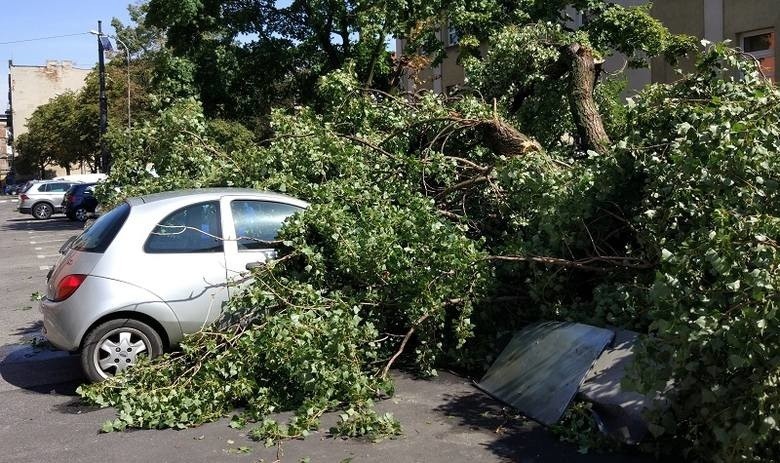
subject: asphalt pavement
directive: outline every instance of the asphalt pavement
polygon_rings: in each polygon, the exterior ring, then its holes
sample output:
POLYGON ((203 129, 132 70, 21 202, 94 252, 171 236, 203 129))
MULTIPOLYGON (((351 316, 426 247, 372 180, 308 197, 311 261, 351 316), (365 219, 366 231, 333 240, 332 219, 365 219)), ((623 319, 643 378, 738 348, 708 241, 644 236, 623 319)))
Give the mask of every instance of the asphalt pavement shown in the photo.
POLYGON ((377 443, 332 438, 326 430, 338 419, 334 413, 324 416, 320 430, 303 440, 289 441, 270 449, 247 438, 246 431, 231 429, 227 418, 195 428, 183 430, 142 430, 104 434, 98 432, 103 421, 114 418, 114 410, 89 408, 79 401, 74 389, 83 381, 76 356, 50 349, 40 341, 40 313, 30 295, 45 292, 45 278, 62 242, 81 230, 81 225, 58 215, 42 222, 16 212, 15 198, 0 195, 0 372, 0 462, 213 462, 298 462, 308 457, 311 462, 560 462, 631 462, 648 461, 642 457, 623 455, 581 455, 575 446, 560 442, 543 427, 528 420, 514 418, 512 413, 474 387, 470 380, 446 373, 433 380, 419 380, 402 373, 395 373, 397 395, 376 405, 380 411, 393 413, 401 422, 405 433, 402 437, 377 443))

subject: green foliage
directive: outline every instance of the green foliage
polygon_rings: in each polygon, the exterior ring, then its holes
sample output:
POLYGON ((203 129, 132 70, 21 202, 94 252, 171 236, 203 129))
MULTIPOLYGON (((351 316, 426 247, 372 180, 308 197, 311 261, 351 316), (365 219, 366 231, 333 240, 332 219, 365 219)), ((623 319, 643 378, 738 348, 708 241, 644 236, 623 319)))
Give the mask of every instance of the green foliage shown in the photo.
POLYGON ((336 426, 331 429, 331 433, 335 435, 347 437, 365 437, 375 442, 381 438, 389 436, 396 436, 401 434, 401 429, 399 424, 390 413, 379 416, 371 407, 367 410, 357 410, 350 408, 339 415, 339 420, 336 426))
POLYGON ((677 36, 672 34, 657 20, 650 15, 651 4, 634 7, 624 7, 613 4, 602 3, 596 8, 597 14, 591 14, 592 18, 582 29, 587 32, 592 44, 599 50, 606 52, 616 51, 626 55, 630 66, 643 67, 647 66, 647 58, 662 55, 673 63, 681 55, 693 50, 695 45, 695 38, 688 36, 677 36))
MULTIPOLYGON (((113 192, 113 185, 123 185, 120 195, 132 195, 175 187, 220 184, 245 185, 286 191, 312 201, 313 207, 289 220, 280 236, 289 251, 276 263, 260 271, 242 297, 234 299, 217 330, 193 334, 182 343, 182 353, 134 370, 109 382, 80 390, 83 396, 97 404, 125 410, 104 429, 186 427, 214 419, 241 405, 247 410, 240 420, 263 423, 251 435, 269 443, 285 437, 302 437, 317 426, 317 418, 326 411, 342 407, 351 410, 333 432, 348 435, 364 434, 372 439, 399 433, 398 424, 389 417, 374 414, 370 400, 392 392, 383 370, 410 328, 414 328, 414 340, 403 362, 424 374, 434 374, 438 357, 461 345, 470 333, 471 302, 486 275, 479 245, 463 235, 464 228, 437 217, 434 201, 420 194, 416 176, 410 174, 422 164, 399 149, 396 157, 379 154, 365 143, 355 144, 329 122, 307 110, 295 115, 275 114, 274 125, 279 134, 264 148, 245 142, 232 144, 230 153, 205 138, 205 125, 197 104, 185 100, 161 112, 159 118, 138 129, 134 149, 120 157, 103 194, 113 192), (296 410, 295 416, 285 427, 266 418, 275 410, 296 410), (147 161, 160 177, 147 172, 147 161)), ((338 88, 353 95, 361 126, 393 111, 398 119, 412 117, 399 100, 382 103, 360 92, 356 81, 338 73, 321 87, 324 95, 338 88)), ((217 137, 240 141, 225 134, 243 132, 225 127, 217 137)), ((431 100, 426 103, 441 108, 441 101, 431 100)))
POLYGON ((561 441, 572 443, 578 447, 579 453, 586 454, 593 450, 600 452, 604 452, 618 448, 617 442, 607 436, 600 431, 594 417, 591 403, 577 401, 571 404, 567 410, 559 423, 551 427, 552 432, 556 434, 561 441))
MULTIPOLYGON (((318 417, 330 410, 345 411, 333 434, 376 438, 398 434, 398 423, 373 411, 372 401, 393 393, 386 369, 399 365, 428 376, 444 365, 479 373, 500 349, 507 335, 527 322, 540 319, 572 320, 634 328, 646 334, 628 386, 665 395, 670 406, 651 417, 658 447, 700 461, 771 461, 778 452, 778 392, 777 279, 779 108, 778 90, 762 80, 752 65, 719 44, 703 53, 697 71, 676 84, 651 86, 625 108, 616 103, 621 83, 608 81, 596 87, 597 101, 616 146, 608 154, 572 160, 568 139, 573 126, 564 95, 567 86, 552 77, 562 46, 577 40, 605 56, 614 47, 634 57, 682 52, 688 39, 671 36, 641 9, 628 9, 593 0, 575 3, 595 10, 592 25, 575 33, 561 27, 560 2, 453 2, 447 15, 479 44, 476 25, 491 23, 483 30, 496 44, 484 57, 467 60, 468 78, 478 92, 450 101, 427 93, 402 98, 363 88, 370 39, 358 55, 339 50, 339 65, 315 86, 310 84, 330 65, 301 59, 312 73, 283 80, 285 90, 307 81, 310 105, 271 111, 263 126, 272 136, 257 143, 255 125, 207 119, 226 102, 250 105, 261 97, 236 93, 239 100, 170 98, 133 129, 130 146, 115 145, 116 168, 101 195, 110 204, 129 196, 176 188, 229 185, 288 192, 313 204, 284 224, 279 258, 254 274, 254 280, 214 327, 185 338, 181 351, 100 384, 80 389, 82 396, 99 405, 116 407, 119 415, 103 429, 187 427, 218 418, 241 406, 246 410, 234 423, 258 423, 249 435, 270 444, 285 438, 301 438, 319 426, 318 417), (505 154, 495 133, 513 134, 510 122, 544 146, 520 138, 530 150, 505 154), (273 412, 295 411, 287 425, 268 418, 273 412)), ((173 44, 192 33, 196 41, 176 44, 184 58, 169 58, 191 72, 180 83, 194 82, 202 96, 207 85, 238 86, 225 75, 207 82, 204 61, 225 64, 228 73, 238 73, 241 54, 253 46, 232 43, 237 34, 250 31, 252 17, 243 5, 228 10, 222 2, 186 2, 176 9, 163 0, 152 3, 158 19, 170 17, 173 44)), ((421 4, 419 14, 407 16, 377 7, 359 23, 369 27, 386 18, 386 30, 412 32, 442 23, 442 12, 421 4)), ((311 23, 290 30, 301 34, 283 53, 322 51, 323 43, 310 44, 311 23)), ((575 407, 567 430, 593 431, 584 406, 575 407)), ((300 2, 281 13, 289 14, 312 3, 300 2)), ((261 36, 258 47, 278 39, 261 36)))
MULTIPOLYGON (((199 97, 208 116, 247 122, 259 116, 267 117, 273 107, 289 107, 296 103, 312 101, 314 85, 319 77, 340 67, 348 61, 356 62, 359 78, 378 88, 387 89, 391 70, 390 55, 385 46, 386 38, 392 26, 388 16, 404 9, 394 10, 400 4, 355 1, 335 2, 307 0, 284 3, 262 1, 234 2, 212 0, 181 2, 177 0, 150 0, 144 20, 145 27, 159 28, 165 32, 167 43, 177 56, 192 64, 199 97)), ((262 121, 257 121, 262 132, 262 121)))
POLYGON ((94 161, 98 151, 98 145, 96 125, 97 113, 93 107, 82 103, 79 93, 67 92, 52 99, 47 103, 38 107, 27 121, 28 132, 18 137, 16 146, 20 154, 17 169, 22 173, 33 173, 43 178, 46 166, 54 164, 69 170, 72 164, 85 163, 94 170, 94 161))
POLYGON ((780 92, 760 77, 753 62, 744 63, 732 52, 719 45, 712 47, 700 60, 700 72, 675 85, 654 87, 637 100, 629 115, 635 130, 626 142, 636 147, 632 152, 634 167, 646 180, 646 191, 636 223, 646 247, 658 254, 660 262, 648 293, 652 337, 646 339, 642 360, 635 368, 635 381, 647 390, 664 390, 671 382, 672 407, 658 417, 659 431, 685 441, 695 453, 719 461, 771 461, 778 453, 780 396, 777 389, 778 353, 777 319, 778 249, 773 238, 778 236, 778 153, 780 92), (744 79, 724 78, 721 73, 745 75, 744 79))

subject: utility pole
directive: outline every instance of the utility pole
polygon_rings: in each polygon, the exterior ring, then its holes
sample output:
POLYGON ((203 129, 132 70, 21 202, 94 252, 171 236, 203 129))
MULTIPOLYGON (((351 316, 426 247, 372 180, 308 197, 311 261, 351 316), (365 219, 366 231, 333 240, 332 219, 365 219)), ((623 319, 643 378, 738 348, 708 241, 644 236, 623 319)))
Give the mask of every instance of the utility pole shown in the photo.
POLYGON ((102 34, 102 21, 98 20, 98 36, 97 36, 99 56, 98 55, 99 79, 99 105, 100 119, 99 123, 100 139, 100 166, 102 173, 108 173, 110 168, 110 158, 105 138, 108 126, 108 113, 105 80, 105 67, 104 54, 105 50, 103 41, 106 40, 102 34))

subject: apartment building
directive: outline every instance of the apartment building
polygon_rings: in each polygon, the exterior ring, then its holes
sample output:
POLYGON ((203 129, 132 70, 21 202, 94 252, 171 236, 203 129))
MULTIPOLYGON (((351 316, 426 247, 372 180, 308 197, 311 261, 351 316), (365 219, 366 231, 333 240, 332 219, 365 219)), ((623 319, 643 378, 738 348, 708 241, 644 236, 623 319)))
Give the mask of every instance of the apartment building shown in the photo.
MULTIPOLYGON (((38 107, 49 102, 50 99, 68 91, 78 91, 83 87, 90 69, 83 69, 74 67, 71 61, 48 60, 45 65, 18 65, 9 60, 8 64, 9 68, 8 76, 9 82, 9 125, 13 138, 27 132, 27 121, 38 107)), ((53 168, 53 174, 58 175, 63 173, 65 169, 53 168)))
MULTIPOLYGON (((779 82, 780 72, 775 65, 780 56, 780 50, 776 45, 776 32, 780 26, 780 0, 654 0, 651 13, 668 27, 672 33, 685 34, 713 41, 731 40, 732 44, 751 54, 760 61, 765 75, 779 82)), ((422 68, 404 77, 401 85, 408 90, 428 89, 438 93, 449 93, 459 86, 463 86, 465 77, 463 68, 458 62, 458 32, 451 28, 444 27, 436 33, 444 45, 448 56, 437 66, 422 68)), ((635 92, 652 82, 671 82, 677 78, 674 67, 657 58, 645 69, 625 69, 628 84, 627 95, 635 92)), ((613 72, 624 68, 625 58, 618 54, 608 58, 604 67, 607 72, 613 72)), ((581 25, 584 19, 581 13, 569 7, 567 11, 574 27, 581 25)), ((629 6, 637 6, 648 2, 645 0, 617 0, 613 3, 629 6)), ((398 39, 396 43, 396 54, 401 57, 405 41, 398 39)), ((690 67, 692 63, 683 63, 683 67, 690 67)), ((489 47, 486 43, 484 52, 489 47)))
POLYGON ((70 61, 57 61, 49 60, 44 66, 30 65, 18 65, 9 60, 9 98, 12 132, 16 138, 27 131, 27 120, 38 107, 46 103, 51 99, 67 91, 79 91, 83 86, 90 69, 75 68, 70 61))
POLYGON ((9 136, 8 117, 6 114, 0 114, 0 179, 4 179, 9 172, 12 159, 10 148, 8 141, 9 136))
MULTIPOLYGON (((750 54, 760 61, 763 74, 777 82, 780 82, 780 71, 775 64, 780 57, 780 49, 776 44, 776 35, 780 25, 780 0, 653 0, 652 14, 661 21, 674 33, 683 33, 714 42, 730 40, 733 46, 737 47, 750 54)), ((650 69, 652 82, 670 82, 676 78, 673 67, 659 60, 654 60, 650 69)))

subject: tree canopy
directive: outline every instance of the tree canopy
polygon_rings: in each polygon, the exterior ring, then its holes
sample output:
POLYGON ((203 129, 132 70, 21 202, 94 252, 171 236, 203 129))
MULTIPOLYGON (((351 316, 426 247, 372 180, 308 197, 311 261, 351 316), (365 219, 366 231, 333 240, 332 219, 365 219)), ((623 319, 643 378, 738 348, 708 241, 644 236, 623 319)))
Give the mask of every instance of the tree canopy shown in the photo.
POLYGON ((109 205, 130 196, 184 187, 241 186, 287 192, 313 204, 287 221, 276 244, 280 257, 253 272, 254 281, 214 326, 184 339, 180 351, 79 391, 87 400, 119 410, 103 430, 194 426, 243 408, 234 425, 255 423, 248 434, 269 443, 310 433, 327 410, 343 410, 333 434, 379 437, 400 433, 400 423, 373 410, 372 401, 393 393, 388 370, 400 366, 426 376, 445 366, 478 376, 514 331, 534 320, 571 320, 636 329, 644 336, 628 385, 643 392, 664 392, 670 406, 652 416, 653 450, 705 461, 771 461, 780 451, 777 314, 778 256, 778 176, 780 91, 760 75, 755 62, 719 43, 694 48, 690 38, 673 36, 642 7, 628 8, 601 1, 556 1, 348 2, 294 1, 287 6, 268 1, 150 0, 144 23, 164 34, 167 45, 152 53, 161 59, 151 68, 149 117, 134 126, 130 143, 114 143, 115 167, 100 194, 109 205), (433 31, 450 23, 458 29, 470 89, 453 98, 426 92, 407 93, 390 85, 394 71, 410 72, 402 56, 384 71, 386 34, 406 39, 408 51, 434 63, 442 44, 433 31), (654 84, 623 105, 613 80, 598 71, 601 59, 615 50, 624 53, 632 65, 661 54, 671 61, 688 50, 697 60, 696 70, 672 84, 654 84), (563 14, 567 3, 589 11, 589 22, 577 29, 563 14), (278 410, 296 411, 286 426, 268 417, 278 410))

